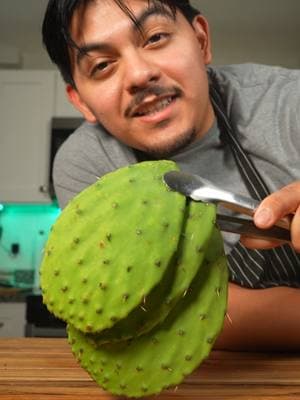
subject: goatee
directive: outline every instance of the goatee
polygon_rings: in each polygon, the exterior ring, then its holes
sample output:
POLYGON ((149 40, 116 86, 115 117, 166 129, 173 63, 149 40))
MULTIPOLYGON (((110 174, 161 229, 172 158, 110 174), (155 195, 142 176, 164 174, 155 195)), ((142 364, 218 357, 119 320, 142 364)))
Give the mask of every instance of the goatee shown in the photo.
POLYGON ((151 158, 158 159, 167 158, 172 156, 179 152, 188 146, 196 140, 197 134, 196 130, 197 129, 193 128, 184 132, 171 143, 168 143, 164 145, 154 145, 145 149, 144 152, 148 154, 151 158))

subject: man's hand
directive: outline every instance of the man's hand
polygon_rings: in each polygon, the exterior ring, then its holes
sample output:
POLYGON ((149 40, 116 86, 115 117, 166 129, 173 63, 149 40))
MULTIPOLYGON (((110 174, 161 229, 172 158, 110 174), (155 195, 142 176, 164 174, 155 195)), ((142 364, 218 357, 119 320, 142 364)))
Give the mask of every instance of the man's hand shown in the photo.
MULTIPOLYGON (((292 216, 291 231, 292 245, 296 252, 300 252, 300 181, 297 181, 288 185, 266 197, 261 203, 254 214, 254 222, 256 226, 262 229, 270 228, 273 225, 280 219, 288 215, 292 216)), ((243 236, 240 241, 248 248, 265 249, 275 247, 283 243, 269 240, 256 239, 243 236)))

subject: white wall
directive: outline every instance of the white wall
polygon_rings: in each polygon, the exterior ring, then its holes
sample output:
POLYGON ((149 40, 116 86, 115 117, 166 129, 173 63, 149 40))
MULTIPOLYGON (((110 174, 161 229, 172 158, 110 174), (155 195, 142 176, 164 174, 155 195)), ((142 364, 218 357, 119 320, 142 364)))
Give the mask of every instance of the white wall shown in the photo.
POLYGON ((300 68, 300 48, 299 44, 300 30, 300 0, 192 0, 192 2, 207 18, 210 24, 215 64, 220 64, 250 62, 255 62, 281 65, 289 67, 300 68))

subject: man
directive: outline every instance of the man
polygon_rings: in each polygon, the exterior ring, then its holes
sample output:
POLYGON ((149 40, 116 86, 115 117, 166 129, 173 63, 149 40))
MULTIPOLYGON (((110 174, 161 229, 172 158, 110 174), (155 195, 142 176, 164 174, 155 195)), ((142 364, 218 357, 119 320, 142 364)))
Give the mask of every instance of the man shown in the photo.
POLYGON ((265 66, 247 65, 212 68, 209 27, 206 19, 185 0, 126 0, 50 0, 43 25, 44 43, 53 62, 57 64, 65 80, 68 98, 83 115, 86 121, 62 146, 56 158, 54 169, 54 179, 57 196, 62 207, 76 194, 104 174, 119 167, 145 159, 171 158, 183 169, 201 175, 230 190, 264 199, 255 214, 254 221, 259 228, 268 228, 285 215, 292 214, 291 233, 293 246, 242 237, 243 245, 235 235, 224 235, 225 245, 228 254, 231 282, 229 289, 228 317, 216 346, 229 349, 300 349, 300 259, 296 252, 300 250, 300 170, 298 162, 300 151, 298 110, 300 105, 300 72, 265 66))

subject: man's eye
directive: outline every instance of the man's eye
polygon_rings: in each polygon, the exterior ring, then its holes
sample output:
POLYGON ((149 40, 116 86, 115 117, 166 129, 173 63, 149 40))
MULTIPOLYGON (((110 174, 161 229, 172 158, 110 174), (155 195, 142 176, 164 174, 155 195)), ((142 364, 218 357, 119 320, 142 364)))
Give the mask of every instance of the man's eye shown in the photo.
POLYGON ((166 39, 169 35, 166 33, 158 33, 153 35, 148 38, 146 44, 154 44, 162 41, 166 39))
POLYGON ((108 68, 109 64, 109 62, 103 61, 104 62, 100 62, 94 66, 91 72, 91 75, 95 75, 95 74, 103 72, 108 68))
POLYGON ((104 61, 102 62, 101 62, 97 64, 96 65, 94 68, 95 71, 102 71, 106 69, 108 67, 109 63, 105 61, 104 61))

